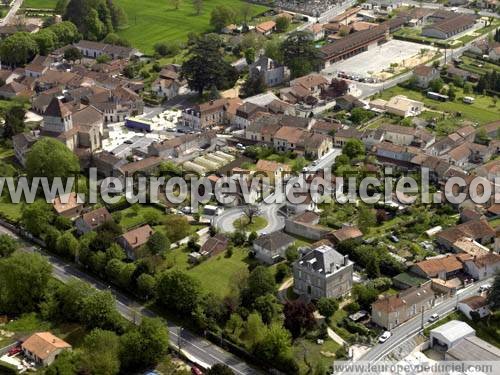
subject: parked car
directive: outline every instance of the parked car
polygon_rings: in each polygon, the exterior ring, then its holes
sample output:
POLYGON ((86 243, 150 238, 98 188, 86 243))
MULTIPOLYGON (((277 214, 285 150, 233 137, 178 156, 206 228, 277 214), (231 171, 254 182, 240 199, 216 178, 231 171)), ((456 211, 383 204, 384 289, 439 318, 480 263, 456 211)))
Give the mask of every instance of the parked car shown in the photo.
POLYGON ((393 334, 389 331, 385 331, 379 338, 379 343, 383 343, 387 341, 392 335, 393 334))
POLYGON ((191 369, 191 373, 194 375, 203 375, 203 373, 198 367, 194 366, 192 366, 191 369))
POLYGON ((391 241, 395 243, 399 243, 399 238, 397 236, 393 235, 392 235, 389 237, 391 241))
POLYGON ((431 315, 428 320, 430 322, 434 322, 438 320, 440 316, 438 315, 440 314, 435 313, 431 315))
POLYGON ((20 346, 16 346, 12 348, 7 352, 8 356, 14 356, 22 351, 21 347, 20 346))
POLYGON ((480 285, 479 292, 482 293, 487 291, 492 288, 490 284, 485 284, 481 286, 480 285))
POLYGON ((241 150, 245 150, 246 148, 243 144, 239 143, 237 143, 236 146, 237 149, 241 150))

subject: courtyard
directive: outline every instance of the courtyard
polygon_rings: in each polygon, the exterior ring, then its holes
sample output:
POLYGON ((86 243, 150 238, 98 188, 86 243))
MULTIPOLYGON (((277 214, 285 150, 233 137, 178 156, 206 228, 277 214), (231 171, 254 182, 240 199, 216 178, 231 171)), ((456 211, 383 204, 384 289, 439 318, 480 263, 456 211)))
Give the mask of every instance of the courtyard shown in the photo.
POLYGON ((398 40, 391 40, 381 45, 373 47, 367 51, 340 62, 334 64, 325 69, 324 72, 329 73, 335 73, 342 72, 349 75, 353 75, 368 78, 368 77, 377 78, 383 80, 400 73, 415 66, 426 62, 432 59, 435 55, 436 49, 432 47, 410 42, 398 40))

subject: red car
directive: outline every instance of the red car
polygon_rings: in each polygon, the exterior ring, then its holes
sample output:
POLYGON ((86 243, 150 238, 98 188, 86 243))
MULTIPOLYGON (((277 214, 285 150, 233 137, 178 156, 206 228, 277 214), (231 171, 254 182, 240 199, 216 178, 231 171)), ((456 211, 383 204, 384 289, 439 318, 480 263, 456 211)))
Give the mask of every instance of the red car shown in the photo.
POLYGON ((11 348, 8 352, 8 356, 13 356, 21 352, 22 350, 20 346, 18 346, 11 348))
POLYGON ((198 367, 194 366, 192 366, 191 369, 191 373, 194 375, 203 375, 203 373, 198 367))

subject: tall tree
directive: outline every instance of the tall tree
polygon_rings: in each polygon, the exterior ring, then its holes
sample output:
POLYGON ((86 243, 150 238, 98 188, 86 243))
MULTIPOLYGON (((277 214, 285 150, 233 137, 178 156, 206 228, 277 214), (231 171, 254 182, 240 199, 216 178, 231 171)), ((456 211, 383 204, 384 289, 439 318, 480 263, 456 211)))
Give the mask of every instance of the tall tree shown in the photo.
POLYGON ((3 64, 16 65, 25 64, 31 60, 39 51, 38 46, 32 34, 25 32, 16 32, 5 39, 0 45, 0 57, 3 64))
POLYGON ((37 200, 31 204, 27 204, 23 206, 21 214, 21 222, 27 231, 28 231, 34 235, 37 236, 44 232, 49 225, 52 221, 54 216, 51 206, 42 200, 37 200))
POLYGON ((24 131, 25 127, 24 118, 25 120, 26 111, 23 106, 17 105, 10 107, 7 111, 5 115, 4 137, 9 138, 24 131))
POLYGON ((118 374, 120 370, 120 362, 119 357, 120 343, 119 338, 115 332, 98 329, 94 329, 85 337, 83 345, 83 353, 81 357, 81 366, 82 373, 89 373, 97 375, 111 375, 118 374))
POLYGON ((218 90, 233 87, 238 77, 238 74, 235 68, 225 60, 221 50, 221 39, 215 35, 207 34, 196 38, 192 41, 188 51, 189 58, 182 64, 182 75, 187 81, 190 89, 197 91, 201 97, 204 90, 215 86, 218 90))
POLYGON ((284 309, 285 320, 284 323, 285 328, 289 330, 294 338, 298 337, 302 334, 303 330, 310 329, 314 327, 315 321, 313 313, 314 313, 314 307, 312 304, 308 304, 302 301, 290 301, 285 304, 284 309))
POLYGON ((497 273, 494 279, 494 281, 491 289, 488 294, 488 303, 492 304, 493 307, 496 308, 500 307, 500 273, 497 273))
POLYGON ((315 46, 313 37, 311 32, 305 31, 295 31, 289 35, 282 44, 281 46, 283 58, 287 65, 290 69, 292 77, 293 78, 302 76, 319 69, 320 65, 320 58, 318 50, 315 46))
POLYGON ((166 272, 159 276, 157 287, 159 302, 166 307, 174 310, 180 313, 190 314, 198 303, 201 295, 201 287, 198 281, 194 279, 189 275, 181 271, 176 270, 172 271, 166 272))
POLYGON ((12 237, 6 234, 1 234, 0 237, 0 258, 5 257, 7 257, 14 253, 18 248, 19 247, 19 243, 12 237))
POLYGON ((26 161, 26 168, 28 176, 31 178, 36 176, 41 177, 45 177, 51 180, 56 177, 65 178, 74 175, 80 171, 79 162, 75 154, 62 143, 55 139, 51 138, 43 138, 38 140, 29 152, 26 161))
POLYGON ((13 314, 17 314, 36 311, 46 295, 52 270, 50 264, 40 255, 36 253, 31 254, 25 253, 16 253, 7 258, 0 259, 0 310, 5 313, 13 314))
POLYGON ((196 15, 200 15, 203 9, 203 0, 192 0, 194 10, 196 15))
POLYGON ((226 26, 234 22, 235 21, 236 15, 233 10, 229 7, 223 5, 219 5, 214 8, 211 13, 210 23, 216 32, 220 32, 226 26))

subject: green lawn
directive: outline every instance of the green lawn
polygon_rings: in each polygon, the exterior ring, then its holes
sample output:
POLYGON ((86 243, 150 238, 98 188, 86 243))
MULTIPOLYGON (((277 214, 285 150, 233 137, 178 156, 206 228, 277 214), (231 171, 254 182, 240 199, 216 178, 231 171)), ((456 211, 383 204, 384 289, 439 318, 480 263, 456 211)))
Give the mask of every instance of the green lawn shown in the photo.
POLYGON ((46 9, 53 9, 55 8, 58 1, 59 0, 24 0, 22 6, 24 8, 46 9))
POLYGON ((121 211, 122 215, 120 222, 120 224, 123 228, 125 230, 135 227, 146 222, 143 216, 146 212, 157 212, 163 216, 164 212, 158 208, 151 206, 142 205, 138 204, 138 211, 136 212, 133 207, 129 207, 121 211))
POLYGON ((386 100, 396 95, 404 95, 411 99, 422 101, 425 105, 427 107, 434 110, 450 113, 460 113, 462 118, 476 122, 481 125, 498 120, 498 114, 500 110, 500 104, 493 108, 491 97, 473 94, 468 94, 465 96, 471 96, 475 98, 475 102, 472 104, 466 104, 462 102, 463 94, 462 90, 457 88, 457 93, 455 101, 442 102, 427 98, 424 94, 418 91, 410 90, 399 86, 395 86, 382 92, 381 98, 386 100))
POLYGON ((253 218, 253 221, 250 225, 248 217, 244 216, 242 216, 234 221, 233 225, 236 229, 240 229, 245 231, 247 232, 251 232, 260 230, 266 227, 268 223, 266 219, 262 217, 258 216, 253 218))
POLYGON ((318 364, 321 364, 322 368, 327 369, 331 366, 335 357, 334 354, 340 348, 339 344, 330 339, 326 339, 322 345, 305 338, 299 338, 294 343, 294 355, 299 365, 300 371, 301 374, 312 373, 318 364))
MULTIPOLYGON (((128 25, 118 32, 120 35, 131 42, 133 46, 146 53, 152 53, 154 44, 161 41, 174 42, 183 42, 187 40, 187 35, 191 32, 199 33, 210 31, 209 21, 211 12, 216 6, 223 5, 229 6, 236 11, 245 3, 240 0, 210 0, 203 2, 203 10, 201 15, 197 16, 193 8, 191 1, 182 1, 178 10, 175 10, 169 2, 152 0, 144 0, 140 1, 132 0, 117 0, 117 3, 122 6, 128 16, 128 25)), ((254 16, 263 12, 268 8, 258 5, 251 5, 254 16)))
POLYGON ((495 228, 500 226, 500 218, 496 218, 498 219, 495 219, 489 222, 490 225, 495 228))
POLYGON ((167 252, 166 257, 166 262, 171 269, 179 269, 185 271, 196 279, 200 281, 203 289, 207 292, 211 292, 222 297, 228 295, 235 276, 247 272, 248 268, 248 251, 244 249, 235 248, 231 257, 226 257, 226 252, 208 259, 197 265, 191 266, 188 262, 188 258, 189 250, 184 247, 183 248, 175 249, 167 252))

